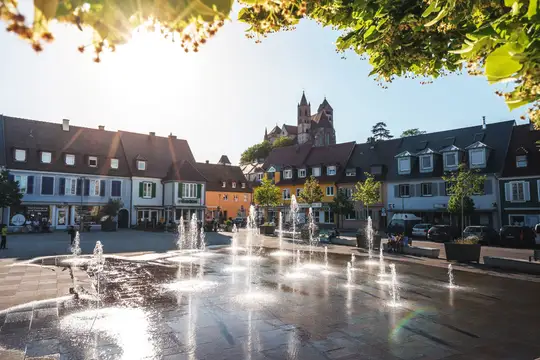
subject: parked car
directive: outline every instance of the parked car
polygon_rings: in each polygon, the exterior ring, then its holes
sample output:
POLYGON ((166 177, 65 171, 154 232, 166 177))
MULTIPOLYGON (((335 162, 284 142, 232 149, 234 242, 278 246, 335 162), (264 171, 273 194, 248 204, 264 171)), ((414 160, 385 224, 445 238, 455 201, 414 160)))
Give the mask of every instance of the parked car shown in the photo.
POLYGON ((510 247, 533 247, 535 244, 535 239, 536 235, 533 229, 529 227, 525 226, 520 226, 506 225, 501 228, 499 233, 500 237, 500 245, 510 247))
POLYGON ((432 224, 426 223, 420 223, 415 225, 414 225, 412 229, 412 236, 418 238, 427 239, 427 235, 428 231, 432 226, 432 224))
POLYGON ((499 234, 492 228, 488 226, 467 226, 463 232, 463 238, 471 236, 478 236, 480 245, 497 245, 500 243, 499 238, 499 234))
POLYGON ((435 225, 428 230, 427 235, 427 239, 437 242, 448 242, 453 240, 459 237, 459 231, 456 227, 449 225, 435 225))
POLYGON ((236 218, 232 220, 233 224, 234 224, 238 227, 237 228, 245 227, 247 224, 247 222, 245 218, 240 217, 236 217, 236 218))

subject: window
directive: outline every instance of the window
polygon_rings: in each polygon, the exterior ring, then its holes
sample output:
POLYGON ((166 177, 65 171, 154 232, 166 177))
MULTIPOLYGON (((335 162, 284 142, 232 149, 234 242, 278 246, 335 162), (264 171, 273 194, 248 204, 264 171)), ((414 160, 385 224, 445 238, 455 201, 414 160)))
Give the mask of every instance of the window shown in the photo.
POLYGON ((284 170, 283 175, 285 180, 286 179, 291 179, 292 177, 292 170, 284 170))
POLYGON ((330 186, 326 187, 326 196, 334 196, 334 188, 333 186, 330 186))
POLYGON ((119 160, 115 158, 112 158, 110 161, 110 165, 111 169, 118 169, 119 165, 119 160))
POLYGON ((66 154, 65 157, 65 164, 69 166, 74 166, 75 164, 75 155, 71 154, 66 154))
POLYGON ((356 176, 356 169, 354 168, 349 168, 351 169, 346 169, 346 176, 356 176))
POLYGON ((144 161, 138 160, 137 163, 137 169, 141 171, 147 170, 146 169, 146 161, 144 161))
POLYGON ((411 169, 410 163, 410 159, 409 157, 405 157, 403 158, 398 158, 398 172, 401 173, 410 173, 411 169))
POLYGON ((243 181, 241 184, 241 188, 244 189, 246 188, 246 185, 243 181))
POLYGON ((223 196, 223 200, 226 201, 228 201, 228 194, 224 194, 223 196))
POLYGON ((432 196, 432 183, 422 183, 421 186, 421 195, 424 196, 432 196))
POLYGON ((404 197, 409 197, 410 195, 410 188, 409 184, 402 184, 400 185, 399 186, 399 197, 403 198, 404 197))
POLYGON ((283 188, 282 193, 283 200, 290 200, 291 196, 290 191, 290 189, 284 189, 283 188))
POLYGON ((236 182, 232 182, 232 188, 236 188, 236 182))
POLYGON ((336 175, 336 166, 328 166, 327 169, 327 175, 330 176, 336 175))
POLYGON ((298 169, 298 177, 301 178, 305 178, 306 176, 306 169, 298 169))
POLYGON ((19 162, 23 162, 26 161, 26 150, 20 149, 15 149, 14 160, 19 162))
POLYGON ((524 202, 530 200, 530 186, 528 181, 517 181, 513 182, 505 183, 505 190, 506 194, 505 195, 507 201, 516 202, 524 202))
POLYGON ((297 188, 296 191, 296 197, 299 197, 302 190, 301 188, 297 188))
POLYGON ((345 220, 356 220, 357 217, 356 212, 357 211, 352 210, 354 211, 349 212, 345 214, 345 220))
POLYGON ((50 152, 41 152, 41 163, 51 163, 52 159, 52 153, 50 152))
POLYGON ((433 170, 433 162, 432 155, 424 155, 420 157, 421 171, 429 171, 433 170))
POLYGON ((237 202, 238 202, 238 195, 234 195, 233 198, 234 201, 237 202))
POLYGON ((382 173, 382 166, 380 165, 375 165, 371 167, 371 174, 376 175, 381 175, 382 173))
POLYGON ((344 191, 345 194, 348 199, 351 199, 352 198, 353 190, 352 188, 345 188, 344 191))
POLYGON ((476 167, 481 167, 485 165, 485 149, 470 149, 469 152, 470 162, 471 166, 476 167))
POLYGON ((90 156, 88 159, 88 165, 91 167, 97 167, 98 163, 98 161, 97 157, 93 156, 90 156))
POLYGON ((226 187, 226 183, 224 180, 222 183, 222 188, 225 188, 226 187))
POLYGON ((525 155, 519 155, 521 156, 516 156, 516 167, 518 168, 522 168, 527 167, 527 156, 525 155))
POLYGON ((122 181, 118 180, 112 180, 111 185, 111 197, 120 197, 121 195, 121 193, 122 181))
POLYGON ((248 202, 248 195, 246 194, 244 194, 243 198, 244 196, 244 202, 248 202))
POLYGON ((100 180, 90 180, 89 189, 89 196, 100 196, 100 184, 101 184, 100 180))
POLYGON ((312 175, 316 177, 319 177, 321 174, 321 168, 319 167, 313 167, 312 170, 312 175))
POLYGON ((144 182, 143 184, 143 188, 142 197, 145 198, 152 198, 152 193, 153 183, 149 182, 144 182))
POLYGON ((19 189, 21 194, 26 194, 27 190, 28 181, 28 177, 25 175, 15 175, 14 178, 14 180, 19 182, 19 189))
POLYGON ((447 168, 453 168, 457 167, 458 163, 458 153, 456 152, 452 152, 448 153, 445 153, 444 156, 444 167, 447 168))
POLYGON ((263 173, 258 173, 259 174, 256 174, 258 182, 259 180, 260 182, 263 178, 263 173))
POLYGON ((196 198, 197 196, 197 184, 193 183, 184 183, 183 186, 183 195, 182 193, 183 198, 196 198))
POLYGON ((77 193, 77 179, 75 178, 66 178, 65 181, 65 186, 64 191, 65 195, 76 195, 77 193))
POLYGON ((452 194, 452 189, 450 188, 454 185, 450 182, 445 182, 445 192, 446 196, 451 196, 452 194))
POLYGON ((42 178, 41 190, 41 194, 44 195, 53 195, 54 193, 54 177, 50 177, 44 176, 42 178))

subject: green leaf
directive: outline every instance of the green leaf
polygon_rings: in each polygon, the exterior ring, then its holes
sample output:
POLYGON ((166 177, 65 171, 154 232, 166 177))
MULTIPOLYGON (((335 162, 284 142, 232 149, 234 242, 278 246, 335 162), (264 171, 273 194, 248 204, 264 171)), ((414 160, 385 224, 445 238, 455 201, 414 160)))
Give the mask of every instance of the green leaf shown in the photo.
POLYGON ((433 1, 426 10, 422 13, 422 17, 424 17, 424 18, 428 16, 433 12, 436 10, 438 3, 437 1, 433 1))
POLYGON ((519 2, 517 1, 515 1, 512 6, 512 14, 513 16, 517 16, 519 13, 519 2))
POLYGON ((449 51, 450 53, 457 54, 465 54, 471 52, 474 48, 474 46, 472 45, 467 46, 463 45, 464 47, 461 49, 457 50, 453 50, 449 51))
POLYGON ((443 18, 445 17, 448 11, 449 10, 445 7, 439 12, 435 19, 432 20, 424 25, 425 27, 429 27, 434 25, 438 22, 443 18))
POLYGON ((505 0, 504 2, 505 6, 509 7, 513 6, 514 3, 518 1, 516 0, 505 0))
POLYGON ((537 9, 538 5, 537 0, 529 0, 529 4, 527 14, 528 19, 531 19, 537 13, 537 9))
POLYGON ((506 101, 506 105, 507 104, 510 111, 511 111, 525 105, 529 104, 531 102, 524 100, 518 99, 516 100, 510 100, 506 101))
POLYGON ((513 50, 511 44, 505 44, 492 52, 486 59, 485 66, 485 70, 488 81, 497 81, 506 78, 510 77, 522 68, 522 64, 521 64, 512 57, 513 50))
POLYGON ((376 27, 377 26, 373 25, 368 28, 368 29, 364 34, 364 39, 366 39, 370 37, 376 29, 376 27))

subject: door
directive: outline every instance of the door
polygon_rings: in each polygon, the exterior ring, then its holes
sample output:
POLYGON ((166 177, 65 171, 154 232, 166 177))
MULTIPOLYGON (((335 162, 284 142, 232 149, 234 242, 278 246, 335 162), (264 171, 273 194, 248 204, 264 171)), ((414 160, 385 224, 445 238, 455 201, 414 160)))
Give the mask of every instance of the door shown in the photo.
POLYGON ((58 208, 57 209, 57 221, 56 228, 59 229, 66 229, 68 222, 69 224, 68 213, 68 208, 66 207, 60 207, 58 208))
POLYGON ((118 227, 121 228, 128 228, 129 226, 129 214, 127 209, 121 209, 118 214, 118 227))

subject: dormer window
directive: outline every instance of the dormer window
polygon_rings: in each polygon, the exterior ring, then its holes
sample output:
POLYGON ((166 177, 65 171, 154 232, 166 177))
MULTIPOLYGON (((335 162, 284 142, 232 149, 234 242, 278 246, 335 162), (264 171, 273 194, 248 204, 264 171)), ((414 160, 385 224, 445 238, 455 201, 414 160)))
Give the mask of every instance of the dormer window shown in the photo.
POLYGON ((143 171, 146 170, 146 161, 138 160, 137 163, 137 168, 139 171, 143 171))
POLYGON ((283 175, 284 179, 291 179, 292 177, 292 170, 288 169, 283 171, 283 175))
POLYGON ((444 165, 445 169, 448 169, 457 168, 458 164, 458 152, 450 152, 444 154, 444 165))
POLYGON ((25 162, 26 160, 26 150, 20 149, 15 149, 14 158, 15 161, 20 162, 25 162))
POLYGON ((71 154, 66 154, 65 157, 65 164, 69 166, 74 166, 75 164, 75 155, 71 154))
POLYGON ((88 159, 88 165, 91 167, 97 167, 98 163, 98 161, 97 157, 93 156, 90 156, 88 159))
POLYGON ((486 159, 485 153, 486 153, 485 149, 470 149, 469 152, 470 167, 485 167, 486 163, 486 159))
POLYGON ((52 154, 51 152, 47 152, 43 151, 42 153, 41 151, 41 163, 45 163, 48 164, 52 162, 52 154))
POLYGON ((236 188, 236 182, 232 182, 232 188, 236 188))
POLYGON ((241 184, 241 188, 244 189, 246 188, 246 185, 243 181, 241 184))
POLYGON ((319 167, 313 167, 312 170, 312 175, 315 177, 317 177, 321 176, 321 168, 319 167))
POLYGON ((351 177, 356 176, 356 169, 354 168, 348 168, 350 169, 346 169, 346 176, 351 177))
POLYGON ((264 174, 262 173, 257 173, 256 176, 258 181, 262 181, 263 177, 264 174))
POLYGON ((115 158, 111 158, 113 159, 110 159, 110 165, 111 169, 118 169, 119 165, 119 160, 115 158))
POLYGON ((222 188, 225 188, 226 186, 226 181, 222 181, 222 188))
POLYGON ((397 158, 398 166, 398 173, 401 174, 410 174, 411 172, 411 161, 412 155, 409 151, 405 151, 395 156, 397 158))
POLYGON ((516 167, 519 168, 523 168, 527 167, 528 164, 527 160, 527 156, 525 155, 520 155, 516 156, 516 167))
POLYGON ((423 172, 429 172, 433 170, 433 155, 423 155, 421 156, 420 157, 420 171, 423 172))
POLYGON ((306 169, 298 169, 298 177, 301 178, 305 178, 306 176, 306 169))
POLYGON ((327 174, 328 176, 332 176, 336 175, 337 170, 336 167, 337 166, 328 166, 327 169, 327 174))

